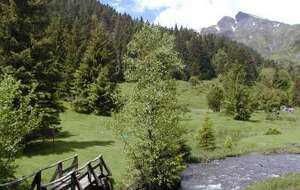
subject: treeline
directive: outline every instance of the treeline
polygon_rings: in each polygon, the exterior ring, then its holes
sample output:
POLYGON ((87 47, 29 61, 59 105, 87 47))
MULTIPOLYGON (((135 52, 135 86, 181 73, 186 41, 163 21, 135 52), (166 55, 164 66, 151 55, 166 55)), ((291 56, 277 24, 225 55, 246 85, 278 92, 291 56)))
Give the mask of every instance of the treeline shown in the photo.
MULTIPOLYGON (((296 65, 290 68, 290 71, 285 67, 280 66, 267 63, 260 69, 258 71, 258 76, 255 80, 249 81, 247 75, 246 69, 242 65, 227 68, 228 57, 226 53, 220 50, 214 57, 213 62, 217 67, 222 66, 225 72, 218 75, 218 76, 208 93, 207 98, 209 108, 216 112, 220 112, 222 108, 236 120, 243 120, 245 121, 250 120, 252 113, 256 111, 264 111, 266 114, 266 119, 272 120, 281 118, 280 113, 284 106, 290 110, 295 110, 292 108, 300 105, 300 80, 299 75, 300 71, 300 67, 296 65), (222 59, 219 58, 221 54, 222 59), (220 66, 219 63, 223 63, 220 66)), ((195 84, 195 82, 191 80, 191 84, 195 84)))

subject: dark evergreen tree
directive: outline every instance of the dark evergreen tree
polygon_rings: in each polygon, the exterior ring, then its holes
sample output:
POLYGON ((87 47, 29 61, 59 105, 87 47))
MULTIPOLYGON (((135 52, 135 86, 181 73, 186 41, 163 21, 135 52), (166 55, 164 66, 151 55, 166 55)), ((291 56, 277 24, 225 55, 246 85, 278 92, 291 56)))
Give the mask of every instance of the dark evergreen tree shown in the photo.
POLYGON ((57 90, 60 79, 60 73, 58 69, 56 56, 55 58, 52 46, 53 42, 47 33, 46 30, 49 23, 49 18, 47 12, 48 1, 18 0, 4 1, 0 4, 1 8, 0 29, 0 50, 1 64, 0 69, 2 73, 8 73, 13 75, 16 79, 21 81, 22 86, 21 90, 25 96, 34 87, 36 96, 36 100, 32 102, 38 108, 42 118, 40 130, 45 128, 54 127, 59 124, 59 112, 62 110, 57 98, 57 90))
POLYGON ((100 23, 95 15, 92 18, 92 26, 91 37, 88 43, 87 48, 82 61, 78 70, 76 71, 74 84, 75 90, 75 99, 73 103, 74 110, 79 112, 86 113, 90 113, 94 111, 98 114, 105 115, 109 115, 111 111, 116 108, 115 96, 116 84, 112 81, 111 77, 115 69, 115 56, 112 44, 108 39, 102 28, 100 23), (103 91, 108 90, 107 93, 103 91))
POLYGON ((202 126, 198 132, 197 140, 199 145, 201 149, 209 151, 216 149, 216 142, 215 131, 213 128, 213 124, 207 115, 205 118, 202 126))

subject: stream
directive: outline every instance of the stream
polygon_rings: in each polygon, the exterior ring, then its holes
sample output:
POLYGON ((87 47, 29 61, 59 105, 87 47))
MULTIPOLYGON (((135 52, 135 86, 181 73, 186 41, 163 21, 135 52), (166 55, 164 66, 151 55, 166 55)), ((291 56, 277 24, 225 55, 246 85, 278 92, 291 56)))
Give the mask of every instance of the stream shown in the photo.
POLYGON ((277 154, 265 155, 254 153, 238 157, 230 157, 225 159, 212 161, 209 163, 189 164, 186 170, 182 174, 182 183, 181 181, 182 190, 242 190, 249 185, 255 182, 269 178, 279 177, 284 174, 291 173, 300 173, 300 154, 277 154))

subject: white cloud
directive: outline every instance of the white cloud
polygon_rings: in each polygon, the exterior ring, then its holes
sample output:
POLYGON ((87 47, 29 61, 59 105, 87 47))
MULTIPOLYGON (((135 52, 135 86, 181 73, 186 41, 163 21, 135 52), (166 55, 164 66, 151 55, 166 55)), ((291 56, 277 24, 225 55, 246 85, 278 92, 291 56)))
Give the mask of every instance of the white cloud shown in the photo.
POLYGON ((300 0, 133 0, 135 4, 135 10, 141 12, 147 9, 150 10, 161 10, 160 14, 156 17, 155 22, 165 26, 173 26, 176 24, 198 29, 212 25, 218 23, 216 22, 224 16, 234 16, 239 11, 243 11, 262 17, 292 24, 300 23, 300 13, 299 9, 300 5, 300 0))

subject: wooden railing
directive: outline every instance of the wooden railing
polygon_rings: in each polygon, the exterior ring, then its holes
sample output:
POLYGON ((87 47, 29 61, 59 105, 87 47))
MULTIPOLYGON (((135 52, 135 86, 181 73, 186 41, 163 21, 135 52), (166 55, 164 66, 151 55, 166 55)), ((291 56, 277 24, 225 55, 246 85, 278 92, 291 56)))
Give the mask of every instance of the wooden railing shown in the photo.
MULTIPOLYGON (((33 178, 33 179, 29 186, 26 187, 26 189, 31 190, 65 190, 69 189, 74 190, 86 190, 90 189, 95 190, 113 190, 111 172, 105 162, 101 155, 92 160, 88 162, 82 167, 78 169, 78 155, 72 157, 58 162, 50 166, 44 168, 30 175, 8 183, 4 184, 0 184, 0 189, 19 190, 18 186, 23 182, 33 178), (49 182, 43 183, 42 180, 42 175, 44 171, 55 168, 55 172, 53 173, 52 177, 49 182), (70 165, 64 168, 64 162, 72 161, 70 165)), ((22 186, 22 190, 25 188, 22 186)))

